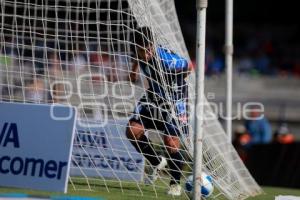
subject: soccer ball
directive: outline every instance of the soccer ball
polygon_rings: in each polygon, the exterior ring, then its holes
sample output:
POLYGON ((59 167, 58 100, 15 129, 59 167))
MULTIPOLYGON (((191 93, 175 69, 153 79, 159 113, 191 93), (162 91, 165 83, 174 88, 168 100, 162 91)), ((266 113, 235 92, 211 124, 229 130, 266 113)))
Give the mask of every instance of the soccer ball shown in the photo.
MULTIPOLYGON (((203 172, 202 172, 201 176, 203 183, 202 181, 201 189, 201 193, 203 197, 209 197, 213 192, 214 187, 212 181, 212 177, 203 172)), ((193 177, 191 174, 187 179, 185 184, 186 192, 187 190, 190 194, 192 192, 193 188, 193 177)))

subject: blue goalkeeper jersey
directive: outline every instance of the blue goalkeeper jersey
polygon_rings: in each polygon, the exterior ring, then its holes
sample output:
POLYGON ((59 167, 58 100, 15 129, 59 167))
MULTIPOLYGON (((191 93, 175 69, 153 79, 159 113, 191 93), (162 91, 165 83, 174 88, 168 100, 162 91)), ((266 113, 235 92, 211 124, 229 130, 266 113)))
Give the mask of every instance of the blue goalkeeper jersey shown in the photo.
POLYGON ((172 101, 177 102, 175 101, 186 99, 187 93, 187 85, 185 79, 188 74, 188 64, 187 60, 181 57, 170 50, 160 47, 156 51, 157 56, 153 56, 153 58, 147 62, 143 61, 139 62, 140 67, 144 74, 147 80, 149 85, 149 89, 148 93, 157 96, 161 99, 164 99, 168 101, 172 101))

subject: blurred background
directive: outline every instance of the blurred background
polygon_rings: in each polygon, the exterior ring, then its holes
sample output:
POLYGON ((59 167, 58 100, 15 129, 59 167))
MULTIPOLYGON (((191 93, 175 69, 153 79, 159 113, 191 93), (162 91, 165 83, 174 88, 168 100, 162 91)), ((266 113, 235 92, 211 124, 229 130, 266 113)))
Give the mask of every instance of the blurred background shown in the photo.
MULTIPOLYGON (((233 66, 234 72, 233 89, 234 103, 254 101, 260 102, 264 104, 266 111, 265 113, 272 125, 273 132, 283 123, 287 123, 291 132, 295 133, 296 139, 300 139, 300 61, 300 28, 299 19, 297 12, 297 6, 291 1, 284 3, 277 1, 266 0, 264 1, 255 0, 251 1, 234 1, 234 60, 233 66)), ((215 100, 221 102, 225 102, 225 74, 224 55, 223 51, 225 30, 225 1, 210 0, 207 12, 206 69, 207 80, 206 93, 215 93, 215 100)), ((195 62, 196 19, 195 0, 187 1, 175 0, 180 23, 185 40, 190 53, 191 59, 195 62)))
MULTIPOLYGON (((264 106, 265 119, 255 122, 250 120, 240 119, 233 120, 233 142, 238 152, 257 181, 263 185, 272 185, 294 187, 300 187, 300 174, 298 173, 300 165, 300 49, 300 28, 298 10, 295 1, 251 0, 253 1, 234 1, 234 28, 233 37, 234 45, 233 68, 233 113, 234 117, 239 111, 239 105, 249 102, 261 102, 264 106)), ((210 101, 226 106, 226 75, 223 50, 225 38, 225 1, 209 0, 207 14, 206 65, 206 80, 205 91, 210 101)), ((182 30, 191 58, 195 63, 196 19, 195 0, 186 1, 175 0, 179 19, 182 30)), ((223 120, 223 128, 225 124, 223 120)))

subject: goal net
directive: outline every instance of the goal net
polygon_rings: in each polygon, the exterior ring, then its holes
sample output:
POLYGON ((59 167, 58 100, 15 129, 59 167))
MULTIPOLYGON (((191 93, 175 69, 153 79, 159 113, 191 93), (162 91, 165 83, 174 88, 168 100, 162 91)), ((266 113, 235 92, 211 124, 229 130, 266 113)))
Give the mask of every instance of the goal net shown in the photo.
MULTIPOLYGON (((158 155, 164 155, 168 161, 170 157, 164 139, 169 134, 163 126, 171 121, 181 142, 180 153, 183 159, 183 168, 180 172, 182 188, 188 176, 192 174, 193 156, 194 91, 194 71, 189 67, 184 73, 176 68, 177 62, 190 63, 190 59, 184 42, 176 14, 175 3, 171 0, 0 0, 0 101, 42 104, 62 104, 75 106, 79 112, 78 116, 72 156, 72 163, 69 181, 69 190, 76 190, 117 192, 121 195, 146 196, 161 198, 166 195, 165 190, 169 190, 170 172, 168 168, 160 173, 160 178, 149 187, 145 183, 153 166, 134 147, 126 135, 126 128, 133 115, 138 118, 144 117, 150 120, 157 119, 158 123, 146 129, 145 134, 151 139, 153 148, 158 155), (168 104, 167 111, 148 97, 144 98, 143 104, 156 111, 155 116, 141 116, 144 114, 137 111, 143 95, 157 95, 156 86, 163 95, 158 95, 159 99, 168 104), (185 79, 180 86, 189 88, 183 96, 174 99, 178 85, 172 85, 174 80, 180 76, 185 79), (133 35, 141 34, 154 51, 149 52, 149 47, 136 42, 133 35), (139 27, 146 27, 152 32, 151 37, 139 31, 139 27), (182 117, 179 112, 178 101, 183 103, 186 114, 182 117), (144 55, 152 54, 151 62, 138 55, 142 48, 144 55), (148 68, 154 73, 149 77, 148 68), (175 68, 166 70, 166 66, 175 68), (145 68, 142 74, 141 65, 145 68), (136 63, 138 68, 132 68, 136 63), (185 122, 184 128, 181 120, 185 122)), ((215 192, 208 198, 217 199, 242 199, 259 194, 261 190, 247 170, 227 138, 221 126, 211 109, 208 103, 205 99, 203 153, 203 170, 212 177, 215 192)), ((183 192, 182 198, 188 198, 188 193, 183 192)), ((182 63, 179 68, 188 67, 182 63)))

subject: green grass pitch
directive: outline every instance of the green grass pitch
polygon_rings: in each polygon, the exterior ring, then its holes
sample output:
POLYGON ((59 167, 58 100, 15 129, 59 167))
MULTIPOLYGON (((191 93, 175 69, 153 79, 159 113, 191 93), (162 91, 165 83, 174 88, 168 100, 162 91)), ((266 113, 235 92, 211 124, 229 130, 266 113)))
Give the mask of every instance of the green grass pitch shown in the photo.
MULTIPOLYGON (((166 200, 173 199, 165 194, 165 190, 163 187, 159 187, 159 184, 154 190, 153 186, 140 186, 142 193, 138 190, 137 185, 132 183, 122 183, 122 191, 119 183, 108 183, 107 185, 110 191, 108 192, 104 184, 100 184, 90 185, 90 186, 93 191, 81 190, 74 190, 72 185, 70 183, 68 193, 65 195, 72 196, 97 197, 102 198, 108 200, 120 200, 118 199, 127 200, 147 200, 153 199, 166 200), (154 197, 157 193, 158 198, 154 197)), ((265 194, 260 195, 256 197, 247 198, 250 200, 274 200, 276 195, 289 195, 300 196, 300 189, 277 188, 275 187, 263 187, 265 194)), ((46 197, 56 195, 64 195, 61 193, 45 192, 30 190, 0 187, 0 193, 24 193, 30 195, 42 197, 46 197)), ((186 199, 183 195, 183 197, 173 198, 177 200, 186 199)), ((83 187, 86 188, 86 185, 83 187)))

